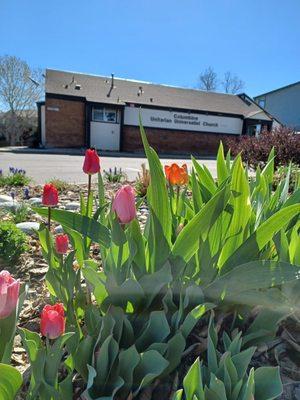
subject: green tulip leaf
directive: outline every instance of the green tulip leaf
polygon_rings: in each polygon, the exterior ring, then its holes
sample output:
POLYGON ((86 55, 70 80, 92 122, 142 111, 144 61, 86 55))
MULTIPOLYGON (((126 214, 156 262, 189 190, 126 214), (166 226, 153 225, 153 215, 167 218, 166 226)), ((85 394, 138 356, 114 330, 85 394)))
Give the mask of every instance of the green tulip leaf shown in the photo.
MULTIPOLYGON (((89 218, 80 214, 64 210, 52 209, 51 214, 52 219, 57 222, 64 226, 68 227, 91 239, 95 242, 107 247, 110 245, 110 234, 108 229, 103 225, 99 222, 92 218, 89 218)), ((48 217, 48 208, 40 207, 36 207, 32 209, 39 214, 44 217, 48 217)))
POLYGON ((134 372, 134 383, 139 384, 137 389, 135 390, 134 395, 135 397, 141 389, 148 385, 156 378, 162 374, 164 370, 168 367, 169 364, 167 360, 163 357, 155 350, 150 350, 141 354, 141 358, 140 362, 136 368, 134 372))
POLYGON ((278 398, 282 392, 283 388, 280 377, 280 372, 279 367, 261 367, 256 369, 254 373, 255 389, 255 398, 262 400, 272 400, 278 398))
POLYGON ((205 400, 202 380, 201 367, 199 357, 193 364, 190 368, 183 381, 183 385, 185 392, 186 398, 189 399, 193 399, 194 394, 198 400, 205 400))
POLYGON ((206 236, 213 225, 219 216, 224 210, 230 195, 228 187, 225 187, 217 192, 189 222, 179 234, 172 249, 173 256, 182 259, 186 262, 188 262, 192 256, 196 253, 199 247, 199 242, 200 238, 206 236))
POLYGON ((3 364, 0 363, 0 396, 1 400, 14 400, 22 384, 22 377, 18 370, 9 365, 3 364))

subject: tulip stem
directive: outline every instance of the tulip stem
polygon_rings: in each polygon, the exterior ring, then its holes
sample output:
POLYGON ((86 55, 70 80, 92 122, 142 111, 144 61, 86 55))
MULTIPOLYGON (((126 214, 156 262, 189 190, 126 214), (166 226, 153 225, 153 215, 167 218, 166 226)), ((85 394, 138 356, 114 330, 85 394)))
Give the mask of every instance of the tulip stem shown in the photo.
POLYGON ((89 198, 91 190, 91 181, 92 175, 90 174, 88 174, 88 201, 89 199, 89 198))
POLYGON ((51 222, 51 207, 48 207, 48 226, 50 232, 51 222))
POLYGON ((178 216, 179 197, 180 193, 180 187, 178 184, 176 187, 176 212, 178 216))
MULTIPOLYGON (((90 174, 88 174, 88 190, 86 208, 86 215, 88 218, 89 214, 90 195, 91 193, 91 183, 92 175, 90 174)), ((89 284, 86 279, 86 301, 88 305, 92 303, 91 292, 91 290, 89 284)), ((85 248, 87 251, 88 253, 89 249, 87 246, 87 237, 85 237, 85 248)))

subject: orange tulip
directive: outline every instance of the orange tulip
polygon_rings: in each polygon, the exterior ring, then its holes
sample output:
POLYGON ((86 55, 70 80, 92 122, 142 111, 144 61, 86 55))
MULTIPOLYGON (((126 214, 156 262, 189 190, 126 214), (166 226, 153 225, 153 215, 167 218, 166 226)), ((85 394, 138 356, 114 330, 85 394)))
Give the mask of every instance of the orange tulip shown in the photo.
POLYGON ((174 163, 170 166, 165 166, 165 172, 167 180, 168 180, 171 185, 177 185, 179 186, 187 184, 189 179, 187 168, 187 164, 183 164, 181 168, 175 163, 174 163))

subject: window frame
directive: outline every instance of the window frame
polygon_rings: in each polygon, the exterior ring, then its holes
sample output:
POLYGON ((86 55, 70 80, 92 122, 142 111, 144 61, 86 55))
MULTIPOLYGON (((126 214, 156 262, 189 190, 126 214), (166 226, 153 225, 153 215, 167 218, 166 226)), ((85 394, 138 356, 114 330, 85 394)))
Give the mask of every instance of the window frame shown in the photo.
POLYGON ((260 98, 259 100, 258 98, 258 103, 259 107, 263 108, 264 110, 266 103, 266 98, 260 98))
POLYGON ((118 124, 119 122, 119 110, 114 108, 107 107, 101 106, 92 106, 92 121, 95 122, 103 123, 118 124), (106 113, 108 113, 109 112, 114 112, 115 114, 115 119, 114 121, 110 121, 106 119, 106 113), (95 110, 101 111, 102 109, 103 115, 103 120, 96 119, 95 116, 95 110))

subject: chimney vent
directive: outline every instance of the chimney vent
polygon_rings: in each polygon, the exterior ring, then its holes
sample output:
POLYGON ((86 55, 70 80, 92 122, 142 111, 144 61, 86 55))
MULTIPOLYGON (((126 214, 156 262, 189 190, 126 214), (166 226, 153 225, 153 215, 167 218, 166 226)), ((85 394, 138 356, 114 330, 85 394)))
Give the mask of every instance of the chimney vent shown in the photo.
POLYGON ((107 92, 107 97, 110 97, 112 90, 115 88, 114 83, 114 73, 112 73, 111 76, 111 84, 108 94, 107 92))

